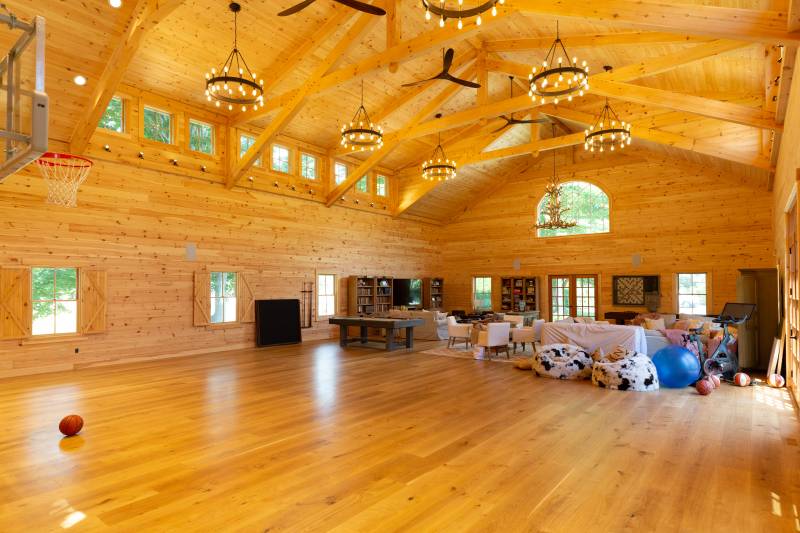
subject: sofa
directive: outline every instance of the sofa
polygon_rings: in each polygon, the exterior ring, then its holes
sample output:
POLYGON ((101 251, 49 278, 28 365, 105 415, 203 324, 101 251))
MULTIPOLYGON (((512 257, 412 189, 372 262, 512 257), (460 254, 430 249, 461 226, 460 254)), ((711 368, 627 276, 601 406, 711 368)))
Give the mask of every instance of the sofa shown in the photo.
MULTIPOLYGON (((423 325, 414 328, 414 340, 448 340, 448 329, 447 325, 446 314, 436 311, 429 311, 425 310, 415 311, 389 310, 389 318, 410 318, 421 319, 424 321, 423 325)), ((405 334, 403 329, 402 335, 405 334)))
POLYGON ((591 353, 599 348, 608 354, 619 346, 635 352, 645 353, 647 348, 644 329, 639 326, 628 326, 612 325, 605 323, 577 323, 553 322, 542 325, 542 344, 546 345, 553 344, 568 344, 580 346, 591 353))
POLYGON ((638 315, 631 321, 631 325, 643 326, 644 330, 647 347, 647 354, 651 356, 655 354, 660 349, 668 346, 670 342, 661 329, 653 329, 653 320, 663 319, 665 329, 686 329, 686 321, 694 321, 693 325, 698 326, 702 325, 703 331, 700 337, 701 342, 708 347, 710 339, 716 336, 721 329, 721 326, 712 322, 713 317, 700 315, 682 314, 647 313, 638 315), (647 318, 651 321, 648 325, 647 318))

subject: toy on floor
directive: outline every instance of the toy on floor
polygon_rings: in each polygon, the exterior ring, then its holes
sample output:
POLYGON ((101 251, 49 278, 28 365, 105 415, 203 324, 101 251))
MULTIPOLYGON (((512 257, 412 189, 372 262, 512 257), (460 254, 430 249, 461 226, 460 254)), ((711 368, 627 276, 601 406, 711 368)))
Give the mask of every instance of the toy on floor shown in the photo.
POLYGON ((697 391, 700 395, 710 395, 715 388, 714 384, 709 378, 704 378, 699 380, 695 383, 695 387, 697 391))
POLYGON ((768 376, 767 380, 767 384, 771 387, 778 388, 782 388, 785 384, 785 379, 779 374, 775 373, 768 376))
POLYGON ((665 386, 671 388, 680 388, 685 387, 695 382, 701 376, 701 368, 700 363, 696 356, 686 348, 676 345, 669 345, 657 351, 653 356, 652 360, 656 367, 660 383, 665 386))
POLYGON ((743 387, 749 386, 751 383, 751 379, 749 375, 743 372, 737 372, 733 377, 733 383, 738 386, 743 387))
POLYGON ((721 381, 718 375, 716 374, 710 374, 710 375, 706 377, 711 380, 714 386, 714 388, 719 388, 721 385, 721 381))
POLYGON ((81 430, 84 424, 84 422, 81 416, 75 414, 71 414, 64 417, 59 424, 59 429, 62 434, 69 437, 78 434, 81 430))

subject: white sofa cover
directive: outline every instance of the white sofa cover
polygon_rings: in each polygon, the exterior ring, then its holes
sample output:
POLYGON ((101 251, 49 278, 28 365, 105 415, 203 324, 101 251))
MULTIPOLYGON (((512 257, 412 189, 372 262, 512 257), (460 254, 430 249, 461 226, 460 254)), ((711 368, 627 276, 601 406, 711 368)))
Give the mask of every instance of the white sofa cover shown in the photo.
MULTIPOLYGON (((389 310, 389 318, 418 318, 424 320, 424 325, 414 327, 414 340, 448 340, 448 330, 446 317, 442 317, 441 319, 437 319, 437 312, 424 310, 420 311, 415 311, 389 310)), ((401 330, 401 336, 404 336, 406 330, 401 330)))
POLYGON ((600 347, 606 354, 612 351, 618 346, 622 346, 629 350, 647 354, 647 344, 644 329, 639 326, 628 326, 592 323, 593 324, 545 323, 542 328, 542 344, 568 344, 580 346, 591 353, 600 347))

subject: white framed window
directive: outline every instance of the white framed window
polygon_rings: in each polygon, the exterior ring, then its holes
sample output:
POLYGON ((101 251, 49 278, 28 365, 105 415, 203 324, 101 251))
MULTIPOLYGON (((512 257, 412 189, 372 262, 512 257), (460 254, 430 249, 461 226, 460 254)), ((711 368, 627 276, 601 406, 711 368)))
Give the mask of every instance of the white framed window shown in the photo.
POLYGON ((335 316, 335 275, 329 274, 318 274, 317 279, 317 314, 318 318, 335 316))
POLYGON ((687 314, 702 315, 707 315, 707 302, 708 298, 707 283, 707 273, 678 273, 677 278, 677 284, 678 312, 687 314))
POLYGON ((172 116, 170 113, 146 106, 145 105, 143 114, 144 138, 150 140, 162 143, 169 144, 173 143, 173 135, 172 116))
POLYGON ((210 313, 209 315, 211 323, 223 323, 236 322, 237 318, 237 274, 234 272, 211 272, 210 281, 210 313))
POLYGON ((338 185, 344 182, 347 178, 348 172, 348 166, 342 163, 336 162, 334 165, 334 174, 335 184, 338 185))
POLYGON ((210 155, 214 155, 214 126, 210 124, 193 119, 189 119, 189 144, 190 150, 210 155))
POLYGON ((306 179, 315 180, 317 177, 317 159, 315 156, 305 153, 301 153, 300 163, 301 165, 301 176, 306 179))
POLYGON ((51 335, 77 332, 78 308, 78 272, 76 268, 62 268, 36 267, 31 269, 32 323, 32 335, 51 335))
POLYGON ((290 149, 286 147, 277 144, 272 146, 272 168, 273 170, 285 173, 289 173, 290 169, 290 149))
POLYGON ((368 177, 366 176, 362 176, 356 183, 356 190, 359 192, 363 193, 367 193, 368 191, 368 177))
POLYGON ((121 96, 113 96, 109 102, 107 108, 99 122, 97 127, 119 133, 124 131, 125 122, 124 118, 125 104, 121 96))
POLYGON ((476 310, 486 310, 491 309, 492 305, 491 297, 492 283, 492 278, 484 276, 473 277, 473 305, 476 310))
MULTIPOLYGON (((255 144, 256 138, 246 134, 240 134, 239 140, 240 152, 240 158, 244 156, 248 149, 255 144)), ((254 166, 262 166, 262 158, 259 154, 259 156, 254 163, 254 166)))
POLYGON ((376 195, 384 197, 388 196, 387 195, 387 180, 386 176, 380 175, 376 175, 376 195))

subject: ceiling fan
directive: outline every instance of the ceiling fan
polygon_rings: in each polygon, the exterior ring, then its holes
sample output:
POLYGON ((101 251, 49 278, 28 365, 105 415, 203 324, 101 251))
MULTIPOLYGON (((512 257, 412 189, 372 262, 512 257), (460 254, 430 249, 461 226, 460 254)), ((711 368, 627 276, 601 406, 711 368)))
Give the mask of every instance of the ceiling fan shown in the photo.
MULTIPOLYGON (((387 12, 383 9, 357 0, 334 0, 334 1, 362 12, 369 14, 380 16, 384 16, 387 12)), ((317 0, 305 0, 279 13, 278 16, 288 16, 296 13, 304 9, 316 1, 317 0)))
POLYGON ((452 65, 455 52, 452 48, 446 50, 443 56, 443 68, 441 72, 432 78, 409 83, 402 85, 404 87, 409 87, 418 85, 439 79, 448 81, 472 88, 481 88, 480 84, 470 81, 458 78, 450 74, 449 71, 452 65))
MULTIPOLYGON (((498 117, 503 119, 507 122, 502 126, 491 133, 498 132, 510 126, 520 124, 546 123, 550 121, 546 118, 534 119, 518 119, 514 118, 513 113, 509 116, 502 115, 498 117)), ((514 77, 509 75, 510 85, 510 97, 513 98, 513 83, 514 77)))

